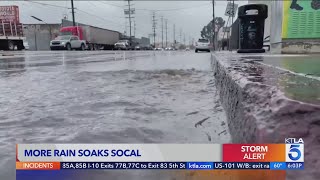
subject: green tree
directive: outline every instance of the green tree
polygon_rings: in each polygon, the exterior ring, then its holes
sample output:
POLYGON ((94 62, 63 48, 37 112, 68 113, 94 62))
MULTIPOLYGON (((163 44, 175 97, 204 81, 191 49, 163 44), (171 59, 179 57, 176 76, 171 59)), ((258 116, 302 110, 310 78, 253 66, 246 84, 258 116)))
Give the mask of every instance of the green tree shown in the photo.
MULTIPOLYGON (((201 37, 204 38, 211 40, 213 39, 213 32, 212 21, 210 22, 205 26, 203 28, 200 33, 201 33, 201 37)), ((220 28, 222 28, 225 24, 225 20, 224 22, 223 18, 219 17, 215 17, 215 23, 217 27, 217 32, 219 32, 220 28)))

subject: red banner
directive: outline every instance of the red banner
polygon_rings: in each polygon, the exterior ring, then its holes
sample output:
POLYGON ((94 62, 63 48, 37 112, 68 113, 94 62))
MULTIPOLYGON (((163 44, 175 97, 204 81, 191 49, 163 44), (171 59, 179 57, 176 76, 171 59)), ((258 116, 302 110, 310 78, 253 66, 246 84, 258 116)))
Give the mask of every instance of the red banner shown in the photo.
POLYGON ((285 144, 224 144, 223 147, 223 162, 285 162, 285 154, 286 152, 285 148, 285 144))
POLYGON ((0 23, 3 22, 9 22, 18 23, 16 24, 20 23, 19 14, 19 7, 17 6, 0 6, 0 23))

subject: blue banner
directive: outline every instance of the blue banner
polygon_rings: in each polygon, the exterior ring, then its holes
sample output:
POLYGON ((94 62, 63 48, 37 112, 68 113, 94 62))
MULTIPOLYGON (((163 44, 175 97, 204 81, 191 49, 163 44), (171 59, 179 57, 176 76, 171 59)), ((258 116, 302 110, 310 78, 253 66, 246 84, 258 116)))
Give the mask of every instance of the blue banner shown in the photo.
POLYGON ((187 163, 187 168, 185 169, 203 170, 214 169, 214 162, 187 162, 186 165, 187 163))
POLYGON ((304 168, 304 162, 287 162, 286 165, 286 170, 303 170, 304 168))
POLYGON ((61 169, 67 169, 71 170, 80 169, 104 169, 121 170, 138 169, 142 170, 147 169, 186 169, 186 162, 61 162, 61 169))
POLYGON ((284 162, 271 162, 270 165, 270 169, 273 170, 286 170, 286 163, 284 162))

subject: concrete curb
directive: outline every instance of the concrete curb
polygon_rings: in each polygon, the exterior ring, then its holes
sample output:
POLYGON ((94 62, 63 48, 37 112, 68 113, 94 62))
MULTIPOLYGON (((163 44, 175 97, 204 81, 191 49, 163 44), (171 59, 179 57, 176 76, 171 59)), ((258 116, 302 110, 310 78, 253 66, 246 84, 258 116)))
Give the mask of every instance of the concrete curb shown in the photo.
POLYGON ((292 171, 287 173, 287 179, 303 179, 310 180, 320 178, 320 172, 316 169, 320 164, 318 153, 320 150, 320 106, 318 105, 298 101, 287 98, 281 90, 275 85, 269 85, 259 81, 259 76, 254 74, 262 69, 271 68, 272 71, 281 74, 280 70, 265 66, 255 62, 254 58, 244 59, 233 53, 226 54, 217 53, 212 55, 212 66, 215 76, 217 89, 219 90, 221 102, 227 114, 229 128, 233 143, 284 143, 284 139, 290 137, 300 137, 304 139, 305 147, 305 170, 301 171, 292 171), (251 69, 255 69, 252 71, 245 71, 251 69))

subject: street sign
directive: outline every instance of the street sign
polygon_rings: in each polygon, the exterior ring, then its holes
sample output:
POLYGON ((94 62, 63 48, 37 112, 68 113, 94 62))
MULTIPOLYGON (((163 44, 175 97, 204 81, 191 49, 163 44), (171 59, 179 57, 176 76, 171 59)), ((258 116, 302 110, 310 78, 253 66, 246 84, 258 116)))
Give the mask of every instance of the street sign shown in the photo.
POLYGON ((237 9, 238 8, 238 4, 233 3, 229 2, 228 1, 227 7, 225 12, 225 16, 234 17, 237 9))
MULTIPOLYGON (((129 15, 129 10, 129 9, 124 9, 124 13, 125 15, 129 15)), ((130 14, 134 14, 135 13, 135 9, 130 9, 131 12, 130 14)))

